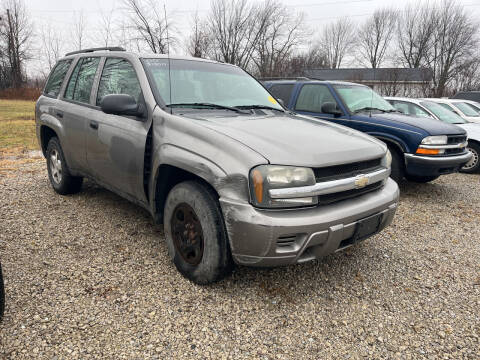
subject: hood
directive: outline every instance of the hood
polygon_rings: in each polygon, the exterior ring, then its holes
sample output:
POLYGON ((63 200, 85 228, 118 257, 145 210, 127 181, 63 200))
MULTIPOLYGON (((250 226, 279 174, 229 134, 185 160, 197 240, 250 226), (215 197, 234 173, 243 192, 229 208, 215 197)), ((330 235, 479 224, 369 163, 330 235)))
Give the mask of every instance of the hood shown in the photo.
MULTIPOLYGON (((390 123, 391 126, 393 123, 405 125, 409 125, 418 129, 424 130, 430 135, 461 135, 465 132, 462 129, 455 125, 442 122, 435 119, 426 118, 420 117, 416 117, 400 114, 392 113, 388 113, 376 114, 372 114, 371 119, 377 119, 384 123, 390 123)), ((416 129, 411 129, 414 131, 416 129)))
POLYGON ((464 129, 467 133, 467 138, 475 140, 480 141, 480 124, 476 123, 468 123, 466 124, 460 124, 456 125, 464 129))
POLYGON ((188 117, 204 120, 203 125, 209 128, 232 138, 244 144, 259 153, 268 160, 271 164, 318 167, 361 161, 383 156, 385 152, 385 146, 377 140, 369 136, 348 128, 308 117, 288 115, 215 116, 212 111, 207 114, 197 113, 188 117))

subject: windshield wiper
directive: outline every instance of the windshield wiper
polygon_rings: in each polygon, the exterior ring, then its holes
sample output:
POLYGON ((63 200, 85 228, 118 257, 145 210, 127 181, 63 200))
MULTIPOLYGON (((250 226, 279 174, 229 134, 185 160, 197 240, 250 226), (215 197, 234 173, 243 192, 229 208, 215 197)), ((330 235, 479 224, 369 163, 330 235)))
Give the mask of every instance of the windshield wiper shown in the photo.
POLYGON ((265 105, 241 105, 243 106, 238 106, 238 108, 243 109, 263 109, 274 110, 278 111, 285 112, 285 110, 272 107, 265 105))
POLYGON ((386 110, 374 107, 365 107, 358 109, 352 112, 354 113, 357 113, 365 111, 373 111, 375 110, 383 112, 390 112, 390 110, 386 110))
POLYGON ((240 109, 240 108, 221 105, 219 104, 197 102, 199 103, 182 103, 170 104, 166 106, 169 107, 203 107, 213 109, 220 109, 233 111, 238 113, 247 114, 249 113, 247 112, 246 112, 240 109))

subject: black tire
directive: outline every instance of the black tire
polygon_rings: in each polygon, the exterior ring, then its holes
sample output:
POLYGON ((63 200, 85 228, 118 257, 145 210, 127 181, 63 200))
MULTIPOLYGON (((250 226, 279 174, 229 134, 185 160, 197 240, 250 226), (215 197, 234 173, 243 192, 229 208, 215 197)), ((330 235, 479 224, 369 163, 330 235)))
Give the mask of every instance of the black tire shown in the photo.
POLYGON ((427 183, 432 181, 438 178, 440 176, 419 176, 406 174, 405 176, 407 180, 414 182, 421 183, 427 183))
POLYGON ((469 141, 467 148, 473 155, 473 156, 472 160, 463 167, 460 171, 463 173, 479 173, 480 171, 480 144, 473 142, 469 141))
POLYGON ((231 256, 228 238, 217 196, 207 185, 196 181, 186 181, 175 186, 168 194, 164 211, 164 230, 169 254, 179 272, 185 277, 195 283, 203 285, 213 283, 220 280, 232 272, 234 264, 231 256))
POLYGON ((60 143, 57 137, 52 137, 49 142, 47 147, 46 156, 48 174, 50 182, 54 190, 59 194, 64 195, 77 193, 81 190, 83 179, 84 178, 71 176, 67 166, 60 143))
POLYGON ((390 176, 394 181, 398 183, 404 178, 405 172, 404 157, 402 153, 393 146, 388 144, 388 148, 392 156, 391 172, 390 176))
POLYGON ((0 321, 2 320, 4 312, 5 306, 5 293, 4 286, 3 275, 1 266, 1 262, 0 264, 0 321))

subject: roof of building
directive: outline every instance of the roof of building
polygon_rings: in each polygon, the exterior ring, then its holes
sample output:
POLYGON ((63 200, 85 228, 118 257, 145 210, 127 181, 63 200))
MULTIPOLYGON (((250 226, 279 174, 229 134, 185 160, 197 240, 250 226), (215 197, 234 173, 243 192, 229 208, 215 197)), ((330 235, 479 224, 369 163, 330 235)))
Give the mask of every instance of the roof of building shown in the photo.
POLYGON ((355 81, 388 81, 411 82, 420 82, 431 81, 433 77, 432 69, 424 68, 379 68, 375 69, 367 68, 346 68, 344 69, 312 69, 306 70, 304 75, 311 78, 326 80, 355 81))

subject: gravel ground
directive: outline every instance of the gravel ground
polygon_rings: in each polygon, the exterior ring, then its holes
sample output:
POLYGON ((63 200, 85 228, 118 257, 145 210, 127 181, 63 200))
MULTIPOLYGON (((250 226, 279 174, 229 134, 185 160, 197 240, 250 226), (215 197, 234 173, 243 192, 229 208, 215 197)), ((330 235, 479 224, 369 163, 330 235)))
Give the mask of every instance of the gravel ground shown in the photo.
POLYGON ((266 270, 239 267, 230 278, 212 286, 202 287, 194 285, 180 276, 168 259, 161 228, 154 227, 147 212, 111 193, 87 182, 81 194, 65 197, 54 194, 49 185, 43 160, 24 163, 16 162, 0 172, 0 257, 4 268, 7 296, 6 316, 0 327, 0 357, 11 358, 124 358, 133 359, 156 358, 316 359, 327 358, 461 358, 480 359, 480 175, 449 175, 427 185, 401 184, 401 202, 394 224, 380 234, 346 251, 304 265, 266 270))

